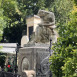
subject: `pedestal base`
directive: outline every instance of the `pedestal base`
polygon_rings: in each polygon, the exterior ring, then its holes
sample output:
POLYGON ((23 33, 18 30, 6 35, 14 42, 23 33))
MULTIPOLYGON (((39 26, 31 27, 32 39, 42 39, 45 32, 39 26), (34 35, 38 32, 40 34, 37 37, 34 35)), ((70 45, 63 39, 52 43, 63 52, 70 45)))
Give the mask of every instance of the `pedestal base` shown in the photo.
POLYGON ((34 70, 36 73, 36 77, 49 77, 50 70, 49 69, 49 64, 50 66, 49 61, 49 56, 50 58, 49 49, 49 45, 41 44, 43 45, 37 44, 39 45, 34 45, 25 47, 20 49, 18 55, 18 72, 21 76, 21 73, 25 70, 34 70))

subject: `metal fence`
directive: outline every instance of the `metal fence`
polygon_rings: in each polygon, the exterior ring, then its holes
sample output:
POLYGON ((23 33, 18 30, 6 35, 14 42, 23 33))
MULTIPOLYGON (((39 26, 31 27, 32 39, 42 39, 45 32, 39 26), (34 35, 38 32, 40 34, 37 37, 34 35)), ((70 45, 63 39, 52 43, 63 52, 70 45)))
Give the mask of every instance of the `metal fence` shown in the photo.
POLYGON ((10 72, 0 71, 0 77, 22 77, 20 75, 16 74, 10 72))

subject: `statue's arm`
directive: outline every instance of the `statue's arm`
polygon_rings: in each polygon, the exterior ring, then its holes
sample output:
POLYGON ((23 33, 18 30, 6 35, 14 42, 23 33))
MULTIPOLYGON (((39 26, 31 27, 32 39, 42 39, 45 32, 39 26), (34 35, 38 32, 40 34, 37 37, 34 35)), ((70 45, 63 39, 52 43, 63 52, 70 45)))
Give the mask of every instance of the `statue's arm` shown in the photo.
POLYGON ((43 23, 40 25, 47 26, 52 26, 56 23, 54 22, 50 23, 46 24, 48 23, 43 23))

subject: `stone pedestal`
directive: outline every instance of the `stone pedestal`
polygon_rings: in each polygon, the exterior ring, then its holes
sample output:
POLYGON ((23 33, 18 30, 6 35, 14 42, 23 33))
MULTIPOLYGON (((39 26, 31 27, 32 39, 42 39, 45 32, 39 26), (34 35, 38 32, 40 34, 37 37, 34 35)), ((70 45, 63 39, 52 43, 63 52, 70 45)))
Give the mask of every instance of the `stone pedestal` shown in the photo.
POLYGON ((49 45, 45 44, 32 44, 28 45, 27 43, 26 47, 20 49, 18 55, 18 72, 21 76, 21 73, 25 70, 34 70, 36 73, 36 77, 49 77, 49 55, 50 57, 49 52, 49 45))

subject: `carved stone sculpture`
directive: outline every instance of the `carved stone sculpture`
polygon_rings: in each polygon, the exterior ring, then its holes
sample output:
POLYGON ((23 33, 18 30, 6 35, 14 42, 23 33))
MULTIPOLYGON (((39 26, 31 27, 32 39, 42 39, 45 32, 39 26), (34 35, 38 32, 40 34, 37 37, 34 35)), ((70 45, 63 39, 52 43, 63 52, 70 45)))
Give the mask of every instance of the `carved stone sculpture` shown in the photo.
POLYGON ((48 27, 52 29, 55 28, 55 18, 54 13, 43 10, 39 10, 38 15, 38 17, 39 15, 41 19, 41 23, 39 25, 46 27, 48 27))
MULTIPOLYGON (((56 28, 55 23, 55 17, 54 13, 43 10, 39 10, 38 15, 41 19, 41 23, 39 25, 36 29, 36 31, 34 35, 34 38, 32 40, 37 43, 48 43, 51 38, 52 40, 52 41, 54 44, 57 40, 57 38, 56 35, 57 37, 56 31, 54 31, 55 26, 56 28)), ((32 36, 33 36, 33 35, 32 34, 32 36)))

